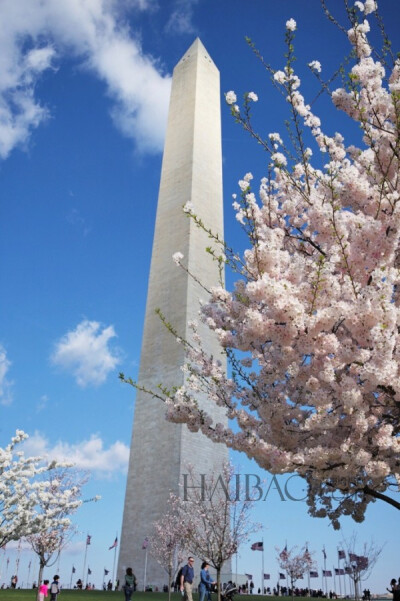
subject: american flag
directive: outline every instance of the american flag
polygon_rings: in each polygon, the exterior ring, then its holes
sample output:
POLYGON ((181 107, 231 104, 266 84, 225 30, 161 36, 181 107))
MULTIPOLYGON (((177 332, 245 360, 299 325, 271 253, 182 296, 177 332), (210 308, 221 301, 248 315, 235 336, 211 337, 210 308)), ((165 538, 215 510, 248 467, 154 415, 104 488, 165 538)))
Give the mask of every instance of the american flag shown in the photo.
POLYGON ((108 575, 109 574, 109 570, 108 570, 104 568, 104 575, 108 575))
POLYGON ((283 573, 279 573, 279 578, 281 579, 285 579, 285 574, 283 573))
POLYGON ((149 539, 145 538, 142 544, 142 549, 147 549, 148 545, 148 540, 149 539))
POLYGON ((287 544, 286 544, 284 549, 281 552, 279 556, 281 560, 285 561, 288 557, 287 544))
POLYGON ((86 544, 86 545, 90 545, 91 544, 91 540, 92 536, 91 535, 87 535, 86 544))
POLYGON ((248 580, 252 580, 253 578, 254 577, 250 574, 246 574, 245 572, 245 576, 246 576, 248 580))
POLYGON ((264 580, 269 580, 270 578, 270 574, 268 574, 264 573, 264 580))
POLYGON ((310 571, 310 578, 317 578, 318 576, 318 572, 316 571, 310 571))
POLYGON ((263 551, 263 542, 256 542, 251 545, 251 550, 258 551, 263 551))
POLYGON ((343 550, 338 550, 338 556, 339 560, 341 559, 345 559, 345 551, 343 550))
POLYGON ((92 573, 91 569, 88 567, 88 575, 91 575, 92 573))
POLYGON ((323 577, 332 577, 332 574, 331 570, 323 570, 323 577))
POLYGON ((110 550, 117 547, 118 543, 118 539, 116 536, 114 543, 109 547, 109 551, 110 550))
POLYGON ((357 559, 357 568, 360 570, 365 570, 368 568, 369 562, 368 557, 364 556, 358 556, 357 559))
POLYGON ((76 571, 75 567, 73 565, 72 569, 72 573, 73 575, 76 571))

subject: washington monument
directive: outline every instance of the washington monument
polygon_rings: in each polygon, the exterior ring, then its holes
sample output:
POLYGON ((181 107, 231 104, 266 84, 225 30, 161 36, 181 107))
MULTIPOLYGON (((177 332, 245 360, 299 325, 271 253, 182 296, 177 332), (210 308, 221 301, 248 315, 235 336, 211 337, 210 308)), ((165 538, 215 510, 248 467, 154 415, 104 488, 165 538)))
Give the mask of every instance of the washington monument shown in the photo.
MULTIPOLYGON (((195 214, 216 233, 223 237, 222 170, 219 72, 200 40, 196 39, 174 69, 157 210, 138 382, 140 386, 154 391, 161 382, 166 388, 184 384, 184 375, 181 368, 184 363, 184 349, 162 323, 155 311, 158 307, 181 337, 190 340, 189 320, 198 320, 199 299, 207 299, 206 292, 180 268, 173 263, 172 255, 179 250, 184 256, 183 261, 207 288, 218 284, 218 266, 204 250, 211 244, 209 238, 181 209, 190 200, 195 214)), ((144 583, 162 588, 167 581, 166 571, 143 549, 143 543, 152 533, 152 524, 167 512, 169 492, 178 493, 182 474, 187 472, 187 465, 191 464, 201 473, 220 471, 222 463, 229 458, 226 446, 214 444, 200 433, 191 433, 185 425, 168 423, 165 418, 165 407, 161 401, 137 391, 119 556, 118 577, 122 582, 126 567, 132 567, 141 589, 144 583)), ((205 328, 201 331, 206 351, 218 357, 221 351, 212 333, 205 328)), ((199 402, 219 421, 225 423, 226 419, 208 399, 200 397, 199 402)))

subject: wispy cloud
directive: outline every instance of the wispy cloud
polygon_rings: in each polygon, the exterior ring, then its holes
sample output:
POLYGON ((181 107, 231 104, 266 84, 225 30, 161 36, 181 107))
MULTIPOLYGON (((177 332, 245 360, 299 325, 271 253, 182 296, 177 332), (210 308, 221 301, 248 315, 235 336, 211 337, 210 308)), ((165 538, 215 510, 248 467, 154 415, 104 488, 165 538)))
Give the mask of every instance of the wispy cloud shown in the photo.
POLYGON ((5 349, 0 343, 0 404, 4 405, 8 405, 12 403, 12 397, 11 388, 13 383, 7 378, 7 374, 11 364, 10 360, 7 358, 7 354, 5 349))
POLYGON ((113 326, 103 326, 97 321, 84 320, 73 330, 68 332, 56 343, 54 352, 51 357, 52 362, 66 371, 72 372, 78 385, 82 387, 89 385, 100 385, 105 381, 109 373, 114 370, 119 362, 119 358, 116 352, 111 349, 109 345, 110 340, 116 336, 113 326))
POLYGON ((7 24, 0 31, 0 157, 6 158, 16 146, 24 146, 35 128, 49 117, 49 109, 36 97, 35 85, 44 72, 56 68, 59 61, 65 56, 74 57, 86 68, 97 75, 104 83, 108 94, 115 103, 111 111, 113 119, 123 134, 132 138, 137 149, 142 152, 157 152, 162 149, 170 88, 170 77, 163 74, 153 57, 144 53, 139 40, 134 38, 127 24, 127 17, 134 15, 134 11, 154 9, 155 2, 148 0, 77 0, 64 2, 59 0, 3 0, 0 4, 0 21, 7 24))
POLYGON ((48 401, 49 400, 47 395, 42 395, 40 398, 40 399, 36 406, 36 411, 39 412, 44 411, 42 410, 46 409, 48 401))
POLYGON ((93 472, 99 477, 104 476, 109 476, 117 472, 126 473, 129 457, 129 447, 120 441, 113 442, 107 449, 99 435, 94 434, 88 439, 75 444, 71 444, 67 442, 59 441, 52 447, 47 438, 37 431, 22 445, 26 456, 40 456, 45 457, 51 460, 56 459, 62 461, 67 460, 72 463, 75 464, 76 468, 93 472))
POLYGON ((73 207, 69 212, 66 217, 68 222, 79 230, 80 230, 85 238, 91 231, 91 227, 87 223, 85 219, 81 214, 79 210, 73 207))
POLYGON ((171 33, 186 34, 192 34, 196 32, 195 28, 192 21, 194 9, 194 7, 198 2, 198 0, 176 0, 175 5, 166 26, 166 31, 171 33))

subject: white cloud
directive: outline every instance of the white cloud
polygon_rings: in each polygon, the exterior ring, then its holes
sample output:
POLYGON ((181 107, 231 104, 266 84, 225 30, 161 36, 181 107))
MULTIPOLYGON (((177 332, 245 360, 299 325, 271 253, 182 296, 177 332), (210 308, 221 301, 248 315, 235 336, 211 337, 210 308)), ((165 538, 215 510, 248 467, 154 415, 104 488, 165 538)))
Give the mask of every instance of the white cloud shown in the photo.
POLYGON ((111 112, 115 123, 125 135, 133 138, 137 149, 142 152, 156 152, 161 151, 164 137, 171 77, 163 75, 152 57, 144 54, 139 41, 133 37, 126 23, 129 15, 135 10, 153 10, 155 3, 151 0, 17 0, 3 0, 0 4, 0 21, 6 25, 0 29, 0 156, 5 159, 15 147, 25 145, 33 129, 39 126, 49 116, 49 112, 36 96, 35 85, 43 72, 56 67, 56 61, 64 56, 73 56, 104 81, 108 95, 114 100, 114 106, 111 112))
POLYGON ((113 326, 106 327, 95 321, 84 320, 72 331, 68 332, 56 343, 55 350, 51 357, 52 362, 67 371, 72 372, 78 385, 82 387, 102 384, 106 379, 109 373, 114 370, 119 362, 119 358, 109 347, 109 341, 116 336, 113 326))
POLYGON ((38 432, 37 432, 23 443, 23 449, 26 456, 40 456, 48 458, 50 460, 54 459, 71 462, 79 469, 95 472, 97 476, 109 476, 117 472, 126 473, 129 457, 129 447, 120 441, 116 441, 106 449, 102 440, 98 435, 93 434, 89 439, 75 444, 59 441, 52 447, 44 436, 38 432))
POLYGON ((9 405, 12 401, 12 397, 11 390, 12 382, 7 379, 7 373, 11 365, 11 361, 7 358, 7 354, 5 349, 0 343, 0 404, 5 405, 9 405))
POLYGON ((176 0, 174 10, 173 10, 166 26, 166 30, 171 33, 186 34, 191 34, 195 33, 195 29, 192 23, 194 5, 197 4, 198 0, 176 0))

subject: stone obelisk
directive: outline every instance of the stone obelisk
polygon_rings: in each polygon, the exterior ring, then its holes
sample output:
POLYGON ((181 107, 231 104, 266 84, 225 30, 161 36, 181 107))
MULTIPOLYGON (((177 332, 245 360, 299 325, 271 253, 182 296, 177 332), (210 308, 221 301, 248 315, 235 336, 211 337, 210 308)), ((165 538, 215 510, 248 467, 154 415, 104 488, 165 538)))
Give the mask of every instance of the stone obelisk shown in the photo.
MULTIPOLYGON (((190 339, 189 320, 198 320, 199 299, 207 299, 206 291, 172 261, 172 255, 179 250, 184 256, 183 262, 207 288, 218 283, 218 267, 205 250, 211 243, 208 237, 181 209, 190 200, 196 214, 216 233, 223 236, 222 168, 219 72, 200 40, 196 39, 174 69, 157 210, 138 383, 147 389, 156 390, 160 383, 168 387, 183 384, 184 349, 166 329, 155 312, 158 307, 182 338, 190 339)), ((131 566, 138 580, 139 589, 145 584, 161 587, 167 582, 166 573, 143 547, 146 537, 151 535, 153 523, 167 512, 169 491, 178 493, 182 473, 186 473, 189 462, 203 473, 218 471, 229 455, 225 446, 215 444, 199 433, 191 433, 185 425, 168 423, 165 418, 165 407, 161 401, 137 391, 119 557, 118 576, 122 580, 126 567, 131 566)), ((202 333, 206 349, 215 356, 222 354, 209 329, 203 328, 202 333)), ((216 420, 225 423, 226 419, 208 399, 201 397, 200 402, 212 413, 216 420)))

